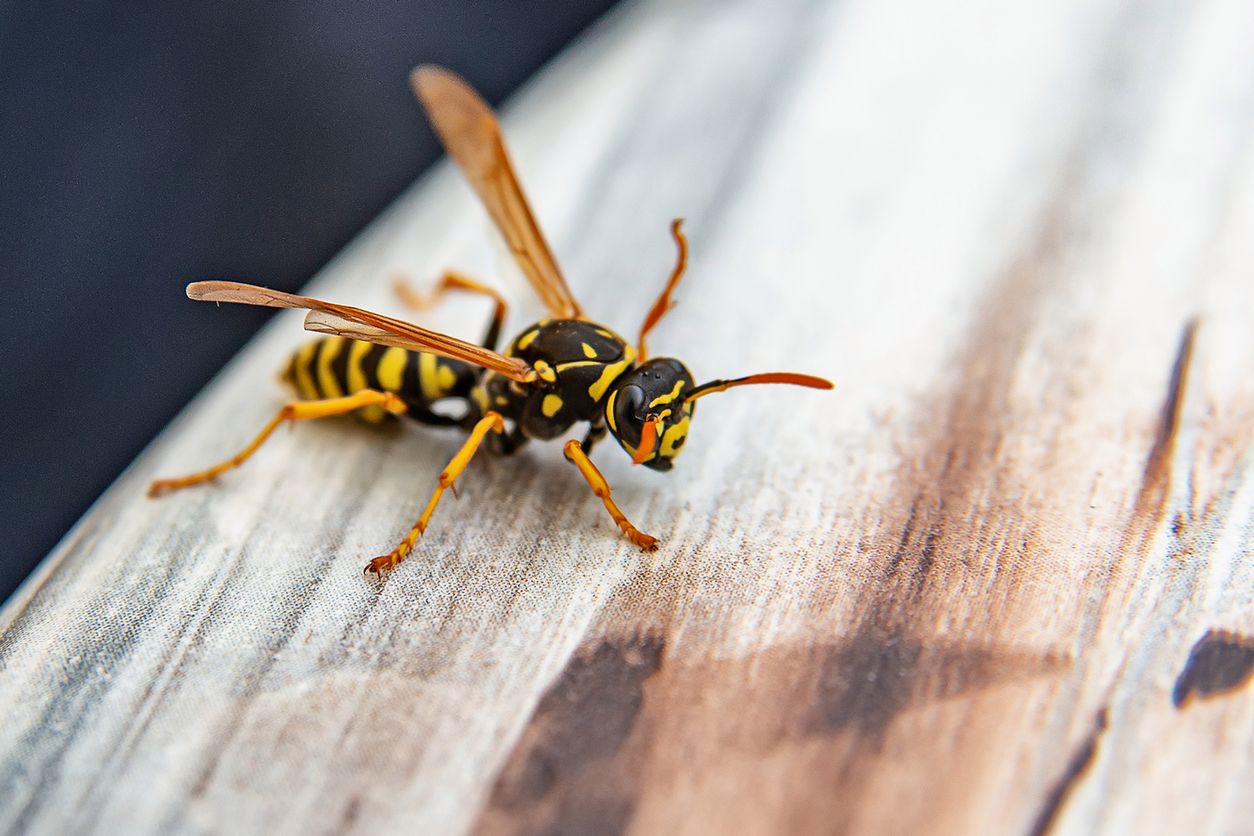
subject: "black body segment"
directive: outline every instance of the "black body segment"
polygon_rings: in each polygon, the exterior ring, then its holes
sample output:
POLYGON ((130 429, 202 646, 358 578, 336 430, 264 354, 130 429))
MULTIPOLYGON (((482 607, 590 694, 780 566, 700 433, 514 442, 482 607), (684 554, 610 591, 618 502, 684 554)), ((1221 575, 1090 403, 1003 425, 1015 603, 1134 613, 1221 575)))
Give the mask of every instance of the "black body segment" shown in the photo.
POLYGON ((522 437, 545 440, 557 437, 579 422, 589 422, 596 428, 603 424, 603 403, 619 378, 632 368, 636 351, 614 332, 598 324, 582 320, 542 320, 526 329, 510 343, 505 353, 524 360, 536 370, 540 379, 525 386, 490 372, 486 373, 470 395, 478 415, 490 409, 500 412, 522 437))

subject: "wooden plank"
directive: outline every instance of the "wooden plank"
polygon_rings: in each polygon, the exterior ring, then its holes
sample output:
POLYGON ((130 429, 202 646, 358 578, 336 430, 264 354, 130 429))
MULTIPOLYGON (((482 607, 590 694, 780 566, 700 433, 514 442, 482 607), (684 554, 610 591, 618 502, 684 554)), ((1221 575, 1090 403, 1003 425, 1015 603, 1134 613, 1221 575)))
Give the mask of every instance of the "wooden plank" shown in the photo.
MULTIPOLYGON (((1249 589, 1254 585, 1254 281, 1254 79, 1247 71, 1254 7, 1244 2, 876 4, 872 1, 641 4, 619 13, 545 72, 510 108, 506 124, 524 180, 581 302, 630 334, 670 268, 669 217, 685 215, 694 253, 678 306, 651 340, 707 378, 786 367, 832 375, 839 392, 745 390, 705 401, 687 452, 665 479, 608 452, 598 456, 624 508, 665 546, 645 557, 623 542, 555 446, 474 464, 413 557, 381 584, 361 578, 360 565, 402 536, 459 439, 421 430, 372 435, 349 422, 302 426, 215 486, 148 502, 146 481, 216 459, 250 437, 281 403, 272 373, 299 337, 298 319, 282 314, 101 499, 4 610, 0 643, 0 827, 19 832, 1025 832, 1248 832, 1254 811, 1249 589)), ((315 281, 319 295, 389 309, 389 273, 498 272, 469 191, 445 167, 422 181, 315 281)), ((484 312, 468 302, 438 312, 438 327, 475 335, 484 312)))

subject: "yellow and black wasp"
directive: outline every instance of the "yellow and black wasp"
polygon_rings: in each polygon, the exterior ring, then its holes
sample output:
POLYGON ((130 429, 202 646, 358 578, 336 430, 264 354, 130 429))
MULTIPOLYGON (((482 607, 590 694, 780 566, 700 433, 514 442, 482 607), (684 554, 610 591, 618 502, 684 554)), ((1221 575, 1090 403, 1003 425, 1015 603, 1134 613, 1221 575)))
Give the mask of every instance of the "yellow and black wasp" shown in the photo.
POLYGON ((646 336, 672 305, 671 295, 686 267, 687 244, 678 219, 671 226, 679 251, 674 271, 643 323, 634 347, 612 330, 587 319, 569 289, 531 211, 511 164, 498 123, 488 105, 456 73, 426 65, 412 72, 411 83, 441 141, 478 194, 523 271, 552 315, 524 330, 501 354, 495 350, 507 305, 495 291, 459 273, 447 272, 437 286, 436 296, 451 291, 479 292, 497 302, 482 346, 377 313, 245 284, 211 281, 189 284, 187 295, 196 300, 306 309, 305 329, 329 335, 303 347, 290 360, 283 375, 301 398, 284 406, 251 443, 235 456, 206 470, 182 477, 152 482, 150 496, 208 481, 247 460, 282 423, 353 413, 373 422, 403 415, 425 424, 459 426, 471 435, 439 476, 438 486, 410 532, 389 554, 370 560, 364 571, 378 573, 393 567, 407 556, 426 529, 443 492, 453 485, 481 444, 499 454, 510 454, 530 439, 556 439, 580 421, 590 425, 584 438, 566 442, 564 456, 575 464, 627 538, 642 549, 653 550, 659 541, 635 528, 612 499, 609 485, 587 456, 595 442, 609 432, 636 463, 661 471, 670 470, 687 437, 697 399, 732 387, 763 383, 784 383, 829 390, 833 384, 816 376, 772 372, 696 385, 686 365, 674 358, 647 356, 646 336), (460 418, 434 411, 433 404, 451 399, 466 405, 460 418))

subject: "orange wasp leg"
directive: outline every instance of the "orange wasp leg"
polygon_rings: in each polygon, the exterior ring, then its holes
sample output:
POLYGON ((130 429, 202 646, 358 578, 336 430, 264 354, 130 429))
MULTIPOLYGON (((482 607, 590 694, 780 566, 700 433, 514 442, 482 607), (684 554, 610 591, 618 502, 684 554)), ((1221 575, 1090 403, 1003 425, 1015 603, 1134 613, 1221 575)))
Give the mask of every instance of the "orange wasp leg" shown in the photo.
POLYGON ((309 401, 298 401, 289 403, 282 408, 249 445, 234 456, 208 469, 181 477, 156 480, 149 485, 148 493, 149 497, 156 497, 165 493, 212 480, 222 473, 238 467, 254 454, 279 426, 286 422, 293 422, 342 415, 368 407, 380 407, 394 414, 403 414, 407 409, 403 401, 392 393, 366 389, 346 397, 309 401))
POLYGON ((405 558, 425 531, 432 515, 444 491, 450 488, 465 469, 489 431, 503 434, 504 426, 502 415, 490 410, 476 423, 469 437, 439 476, 438 485, 418 520, 410 532, 389 554, 372 559, 363 570, 367 573, 380 573, 394 567, 405 558))
POLYGON ((573 439, 564 446, 565 457, 577 466, 597 497, 601 499, 606 509, 624 534, 631 542, 645 551, 654 551, 658 546, 657 539, 638 530, 627 518, 612 499, 610 487, 603 476, 587 456, 578 440, 573 439))
POLYGON ((505 298, 496 290, 458 271, 445 270, 436 285, 431 291, 424 293, 413 288, 408 282, 401 278, 395 280, 393 286, 394 291, 404 304, 415 310, 426 310, 436 305, 444 296, 453 291, 459 291, 490 297, 496 304, 483 345, 491 349, 495 349, 508 308, 505 298))

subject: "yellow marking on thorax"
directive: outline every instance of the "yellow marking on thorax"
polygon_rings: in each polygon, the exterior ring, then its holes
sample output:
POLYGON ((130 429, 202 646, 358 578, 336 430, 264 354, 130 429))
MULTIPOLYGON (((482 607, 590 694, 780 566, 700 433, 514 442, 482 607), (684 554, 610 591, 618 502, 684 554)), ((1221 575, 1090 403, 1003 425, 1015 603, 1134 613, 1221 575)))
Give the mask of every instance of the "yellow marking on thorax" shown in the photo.
POLYGON ((330 367, 331 362, 337 357, 343 346, 344 338, 339 336, 333 336, 326 338, 322 343, 318 355, 316 367, 318 382, 323 398, 334 398, 343 397, 345 393, 343 392, 330 367))
POLYGON ((372 347, 372 343, 361 341, 352 341, 350 346, 347 367, 347 384, 353 393, 369 388, 369 384, 364 373, 362 366, 363 359, 372 347))
POLYGON ((649 407, 651 408, 660 404, 669 403, 673 401, 678 395, 681 389, 685 385, 685 381, 679 379, 676 383, 672 391, 668 394, 659 396, 650 402, 649 407))
POLYGON ((557 378, 556 371, 545 360, 538 360, 532 365, 540 379, 550 383, 555 382, 557 378))
POLYGON ((601 365, 600 361, 592 360, 585 360, 583 361, 572 361, 560 364, 555 367, 557 372, 560 373, 572 368, 585 367, 601 365))
POLYGON ((298 393, 302 398, 311 400, 319 397, 318 390, 310 373, 310 365, 319 346, 319 341, 312 341, 304 345, 299 349, 293 366, 295 373, 295 380, 298 393))
POLYGON ((557 414, 563 407, 563 401, 560 396, 553 394, 547 394, 542 401, 542 413, 547 417, 551 418, 557 414))
POLYGON ((383 354, 377 366, 376 376, 381 387, 387 391, 397 392, 401 390, 403 374, 408 358, 408 352, 404 349, 397 347, 390 347, 383 354))
POLYGON ((595 359, 597 356, 596 350, 586 342, 581 342, 581 346, 584 354, 588 359, 595 359))
POLYGON ((603 328, 594 328, 595 332, 600 335, 607 338, 616 340, 621 339, 611 332, 603 328))
POLYGON ((525 350, 538 336, 541 331, 537 328, 529 331, 519 337, 516 343, 516 350, 525 350))
POLYGON ((629 345, 624 345, 624 357, 617 362, 606 365, 598 380, 589 386, 588 393, 593 400, 599 402, 612 382, 628 368, 635 359, 635 349, 629 345))
POLYGON ((665 457, 670 457, 675 455, 677 451, 675 446, 679 441, 685 437, 689 429, 690 421, 690 416, 686 415, 680 422, 667 429, 663 435, 659 450, 660 454, 665 457))
POLYGON ((422 351, 419 355, 419 382, 423 396, 429 403, 438 400, 443 396, 439 387, 438 374, 438 359, 436 355, 422 351))

